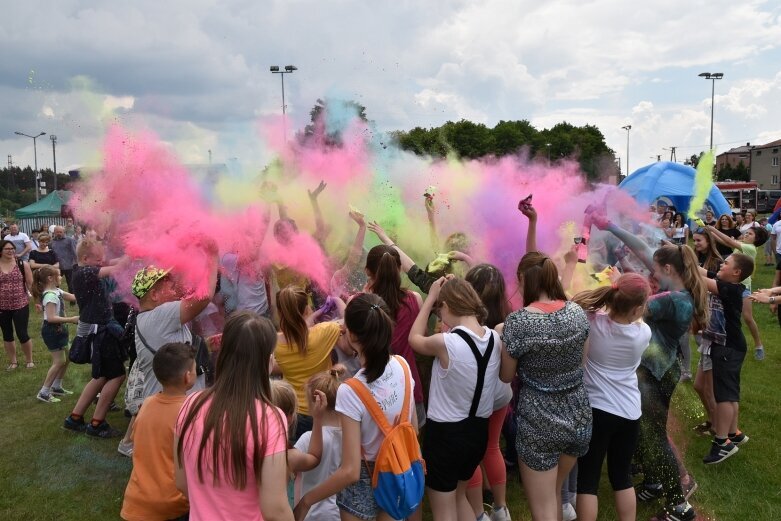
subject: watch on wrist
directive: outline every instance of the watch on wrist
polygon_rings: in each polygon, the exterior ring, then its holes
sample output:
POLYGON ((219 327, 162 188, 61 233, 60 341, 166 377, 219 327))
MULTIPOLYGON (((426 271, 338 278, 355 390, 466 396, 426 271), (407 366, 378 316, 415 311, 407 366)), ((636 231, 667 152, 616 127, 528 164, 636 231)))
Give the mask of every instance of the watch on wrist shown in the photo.
POLYGON ((775 302, 775 296, 770 296, 769 298, 769 302, 770 304, 774 304, 775 302))

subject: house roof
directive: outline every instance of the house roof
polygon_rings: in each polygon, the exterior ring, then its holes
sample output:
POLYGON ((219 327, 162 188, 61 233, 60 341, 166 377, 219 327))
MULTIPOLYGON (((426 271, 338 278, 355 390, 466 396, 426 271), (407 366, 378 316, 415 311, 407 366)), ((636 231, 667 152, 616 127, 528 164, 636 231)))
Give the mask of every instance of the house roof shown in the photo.
POLYGON ((760 145, 753 147, 755 149, 763 149, 768 148, 777 147, 781 146, 781 139, 779 139, 766 144, 760 145))

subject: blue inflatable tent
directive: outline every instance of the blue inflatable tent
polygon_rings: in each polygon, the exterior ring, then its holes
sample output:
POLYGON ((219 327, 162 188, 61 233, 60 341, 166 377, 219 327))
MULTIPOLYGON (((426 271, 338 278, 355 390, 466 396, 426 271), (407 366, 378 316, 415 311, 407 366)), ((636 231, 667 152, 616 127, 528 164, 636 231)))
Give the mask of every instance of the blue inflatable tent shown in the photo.
MULTIPOLYGON (((637 170, 627 177, 620 183, 619 188, 625 191, 640 203, 645 205, 658 204, 673 205, 680 212, 686 213, 689 218, 695 218, 688 215, 688 211, 691 198, 694 194, 694 187, 695 169, 689 166, 672 162, 663 161, 653 163, 637 170)), ((704 210, 710 209, 716 217, 725 214, 731 214, 732 210, 720 191, 713 185, 708 195, 704 210)))

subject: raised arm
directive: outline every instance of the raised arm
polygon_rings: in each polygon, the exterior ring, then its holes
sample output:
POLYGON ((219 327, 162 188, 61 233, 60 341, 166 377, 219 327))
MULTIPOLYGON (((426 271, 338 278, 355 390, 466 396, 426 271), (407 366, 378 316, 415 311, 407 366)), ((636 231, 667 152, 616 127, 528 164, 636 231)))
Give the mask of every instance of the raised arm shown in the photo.
POLYGON ((528 224, 526 240, 526 252, 537 251, 536 231, 537 219, 537 213, 528 197, 519 202, 518 207, 519 211, 528 218, 528 224))
POLYGON ((735 239, 728 236, 714 227, 714 226, 709 225, 706 227, 716 239, 719 242, 731 248, 741 250, 741 243, 735 239))
POLYGON ((436 212, 433 198, 434 194, 428 192, 428 189, 424 196, 424 203, 429 224, 429 232, 432 249, 435 254, 439 252, 441 248, 441 244, 439 238, 437 229, 435 216, 436 212))
POLYGON ((381 226, 376 221, 368 223, 367 228, 377 236, 383 244, 390 246, 397 250, 400 256, 402 270, 406 273, 410 270, 415 263, 404 251, 393 242, 381 226))
POLYGON ((649 270, 653 270, 653 258, 654 250, 650 247, 641 239, 637 236, 611 222, 603 212, 594 212, 592 215, 592 224, 601 230, 609 231, 630 248, 634 254, 638 257, 649 270))
POLYGON ((410 346, 416 353, 431 356, 435 356, 440 359, 440 364, 445 368, 449 367, 449 359, 444 341, 444 337, 441 333, 430 336, 425 336, 428 319, 438 299, 441 288, 446 281, 445 277, 442 277, 432 284, 426 299, 423 303, 415 320, 411 328, 408 339, 410 346))
POLYGON ((355 210, 349 212, 349 214, 351 219, 359 226, 345 266, 348 272, 350 272, 357 268, 362 256, 365 239, 366 230, 367 226, 363 214, 355 210))
POLYGON ((319 206, 318 197, 327 186, 325 182, 321 180, 317 188, 313 191, 307 190, 315 218, 316 228, 315 232, 313 236, 323 248, 325 240, 330 232, 329 231, 324 221, 321 210, 319 206))

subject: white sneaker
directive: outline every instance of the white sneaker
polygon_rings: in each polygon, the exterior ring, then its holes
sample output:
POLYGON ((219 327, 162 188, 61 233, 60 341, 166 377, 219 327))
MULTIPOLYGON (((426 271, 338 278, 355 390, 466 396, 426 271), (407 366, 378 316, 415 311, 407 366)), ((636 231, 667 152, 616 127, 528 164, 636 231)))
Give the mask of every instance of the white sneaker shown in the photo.
POLYGON ((480 516, 476 518, 476 521, 491 521, 487 514, 484 512, 482 512, 480 516))
POLYGON ((562 505, 563 521, 573 521, 577 519, 577 515, 575 510, 570 503, 566 503, 562 505))
POLYGON ((133 454, 133 447, 134 449, 133 443, 126 443, 120 440, 117 451, 124 456, 131 458, 133 454))
POLYGON ((490 518, 490 521, 511 521, 510 513, 507 507, 503 506, 504 507, 494 507, 493 511, 490 518))

